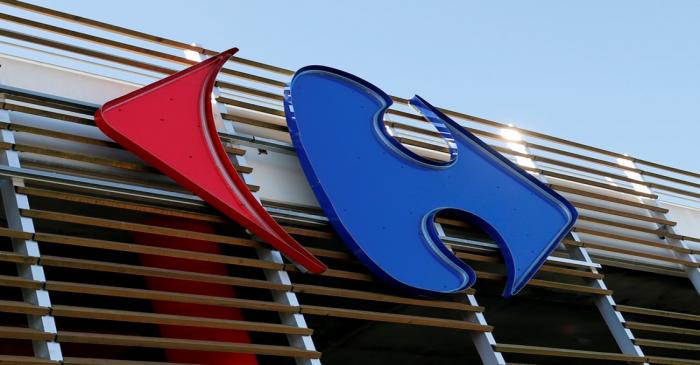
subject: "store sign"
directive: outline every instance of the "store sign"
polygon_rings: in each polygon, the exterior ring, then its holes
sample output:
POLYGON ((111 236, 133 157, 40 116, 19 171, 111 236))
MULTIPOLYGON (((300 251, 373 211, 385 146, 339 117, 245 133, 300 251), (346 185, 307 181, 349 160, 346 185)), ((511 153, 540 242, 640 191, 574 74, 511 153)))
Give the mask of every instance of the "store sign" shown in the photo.
MULTIPOLYGON (((436 213, 446 209, 483 228, 500 246, 508 271, 504 295, 509 296, 518 292, 537 271, 575 222, 577 212, 569 202, 494 150, 417 95, 410 102, 443 136, 450 146, 450 161, 441 163, 419 156, 392 137, 383 124, 383 114, 392 102, 388 95, 375 86, 348 73, 321 66, 310 66, 297 71, 285 92, 285 112, 291 135, 305 174, 331 224, 351 251, 378 277, 401 288, 421 295, 458 292, 472 285, 476 278, 475 272, 444 245, 433 223, 436 213)), ((211 109, 211 92, 217 72, 236 49, 222 53, 179 73, 105 104, 96 114, 97 125, 109 136, 189 189, 233 220, 250 230, 299 265, 314 273, 321 273, 327 268, 285 232, 266 212, 250 192, 232 165, 218 138, 211 109)))

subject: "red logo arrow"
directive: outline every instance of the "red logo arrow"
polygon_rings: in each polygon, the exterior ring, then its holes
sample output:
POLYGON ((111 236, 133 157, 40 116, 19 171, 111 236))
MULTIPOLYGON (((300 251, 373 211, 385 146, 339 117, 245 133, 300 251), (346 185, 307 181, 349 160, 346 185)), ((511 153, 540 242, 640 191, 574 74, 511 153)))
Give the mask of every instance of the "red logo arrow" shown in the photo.
POLYGON ((328 268, 289 235, 264 209, 248 189, 245 183, 235 170, 219 139, 214 121, 211 103, 211 95, 217 74, 224 64, 239 49, 233 48, 182 71, 135 91, 106 103, 95 114, 96 125, 108 136, 197 195, 231 219, 246 228, 278 250, 290 259, 310 272, 319 274, 328 268))

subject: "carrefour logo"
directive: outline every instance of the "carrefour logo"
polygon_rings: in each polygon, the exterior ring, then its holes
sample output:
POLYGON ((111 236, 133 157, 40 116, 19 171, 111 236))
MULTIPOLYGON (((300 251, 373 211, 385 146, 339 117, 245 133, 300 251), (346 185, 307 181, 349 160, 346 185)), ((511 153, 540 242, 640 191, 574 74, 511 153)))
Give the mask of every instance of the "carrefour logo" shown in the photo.
MULTIPOLYGON (((472 285, 476 279, 475 271, 459 259, 442 243, 433 223, 436 214, 446 209, 483 228, 500 247, 508 272, 504 296, 516 294, 537 271, 571 228, 578 214, 569 202, 494 150, 418 95, 409 101, 449 142, 451 160, 438 162, 418 156, 389 135, 383 123, 383 114, 392 102, 390 97, 376 86, 345 72, 322 66, 309 66, 299 70, 290 81, 284 96, 285 114, 293 142, 306 177, 331 224, 350 251, 378 277, 405 290, 421 295, 458 292, 472 285)), ((313 273, 322 273, 327 267, 284 231, 262 207, 236 172, 219 140, 211 108, 211 93, 218 71, 238 49, 233 49, 103 105, 96 113, 96 123, 107 135, 279 250, 298 265, 313 273)))

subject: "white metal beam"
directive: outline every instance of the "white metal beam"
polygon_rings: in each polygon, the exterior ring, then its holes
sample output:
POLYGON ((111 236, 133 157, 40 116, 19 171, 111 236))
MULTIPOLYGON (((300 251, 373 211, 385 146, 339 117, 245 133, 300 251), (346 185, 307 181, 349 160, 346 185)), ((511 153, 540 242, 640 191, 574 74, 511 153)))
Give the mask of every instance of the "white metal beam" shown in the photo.
MULTIPOLYGON (((8 228, 34 234, 35 232, 33 219, 21 216, 20 209, 30 209, 27 195, 16 193, 15 187, 23 185, 23 180, 16 178, 1 178, 0 183, 0 190, 4 210, 7 218, 8 228)), ((32 342, 35 356, 56 361, 63 361, 60 344, 55 341, 36 340, 32 342)), ((57 331, 54 317, 50 315, 28 315, 29 328, 56 335, 57 331)), ((34 289, 24 288, 22 292, 24 301, 31 304, 51 309, 51 303, 48 291, 41 289, 34 289)), ((17 264, 18 275, 23 278, 44 283, 46 282, 45 274, 42 266, 37 264, 17 264)), ((17 253, 33 257, 40 258, 39 245, 35 240, 13 239, 13 250, 17 253)), ((11 150, 3 150, 0 154, 0 163, 12 167, 21 167, 18 152, 11 150)), ((0 130, 0 142, 15 144, 14 132, 7 130, 0 130)), ((0 121, 10 123, 10 113, 6 110, 0 110, 0 121)))

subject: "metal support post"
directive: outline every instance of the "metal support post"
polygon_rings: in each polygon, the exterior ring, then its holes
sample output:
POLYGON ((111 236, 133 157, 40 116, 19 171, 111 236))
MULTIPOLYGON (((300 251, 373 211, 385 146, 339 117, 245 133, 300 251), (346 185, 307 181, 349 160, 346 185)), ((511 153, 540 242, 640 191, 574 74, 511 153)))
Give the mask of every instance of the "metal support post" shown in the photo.
MULTIPOLYGON (((33 219, 21 216, 20 209, 30 209, 27 196, 16 192, 15 187, 24 185, 20 178, 1 178, 0 185, 3 206, 7 220, 8 228, 28 233, 35 234, 33 219)), ((32 342, 35 356, 51 360, 59 361, 63 360, 60 344, 54 340, 36 340, 32 342)), ((29 328, 46 333, 56 334, 57 330, 54 317, 50 315, 28 315, 29 328)), ((44 289, 36 289, 24 288, 22 292, 24 301, 31 304, 51 309, 51 303, 48 291, 44 289)), ((46 279, 43 268, 40 264, 16 264, 19 277, 30 280, 45 283, 46 279)), ((31 257, 40 258, 38 242, 31 239, 17 239, 12 242, 14 252, 31 257)), ((10 167, 21 168, 18 152, 12 150, 3 150, 0 154, 0 163, 10 167)), ((4 129, 0 131, 0 141, 6 143, 14 145, 15 141, 14 132, 4 129)), ((10 113, 6 110, 0 110, 0 122, 10 123, 10 113)))

